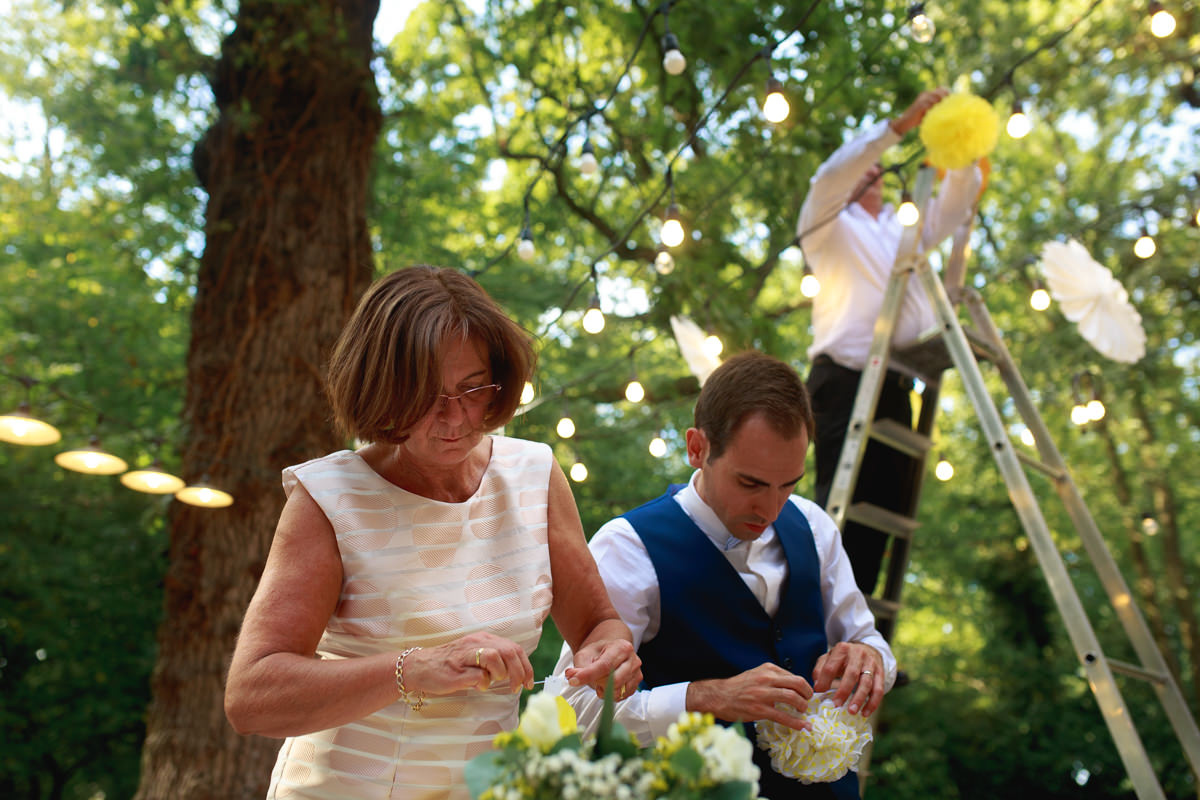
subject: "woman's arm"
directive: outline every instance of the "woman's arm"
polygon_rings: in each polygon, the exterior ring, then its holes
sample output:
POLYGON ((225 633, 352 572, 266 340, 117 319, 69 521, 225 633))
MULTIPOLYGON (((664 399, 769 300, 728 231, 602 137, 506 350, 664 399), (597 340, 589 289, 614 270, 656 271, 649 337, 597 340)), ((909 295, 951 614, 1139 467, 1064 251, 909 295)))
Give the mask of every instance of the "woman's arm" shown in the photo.
POLYGON ((552 577, 555 589, 551 611, 555 624, 574 653, 574 666, 564 673, 572 685, 590 685, 602 695, 610 672, 618 699, 634 692, 641 680, 640 660, 636 654, 629 629, 614 609, 586 543, 576 504, 565 475, 555 461, 551 470, 548 505, 549 543, 552 577))

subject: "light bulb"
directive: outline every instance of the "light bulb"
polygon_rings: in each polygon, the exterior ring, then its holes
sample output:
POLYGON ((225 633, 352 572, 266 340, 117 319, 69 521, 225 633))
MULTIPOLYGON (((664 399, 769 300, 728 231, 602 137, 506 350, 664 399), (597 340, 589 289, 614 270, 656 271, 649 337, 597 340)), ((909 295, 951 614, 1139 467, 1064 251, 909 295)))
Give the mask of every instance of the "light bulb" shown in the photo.
POLYGON ((1172 14, 1164 8, 1160 2, 1151 2, 1149 8, 1150 18, 1150 28, 1152 33, 1155 37, 1162 38, 1166 37, 1172 34, 1176 27, 1176 21, 1172 14))
POLYGON ((1070 415, 1071 421, 1078 426, 1086 425, 1090 420, 1090 415, 1085 404, 1077 404, 1072 407, 1070 415))
POLYGON ((820 291, 820 281, 811 273, 806 273, 802 278, 800 285, 800 290, 802 295, 807 298, 814 298, 820 291))
POLYGON ((770 78, 767 83, 766 96, 763 105, 763 115, 769 122, 779 123, 785 120, 790 112, 790 106, 783 92, 782 84, 776 78, 770 78))
POLYGON ((582 150, 579 163, 580 172, 585 175, 593 175, 598 169, 598 163, 592 146, 590 141, 585 141, 582 150))
POLYGON ((1036 440, 1031 430, 1026 427, 1020 432, 1020 441, 1027 446, 1032 447, 1036 444, 1036 440))
POLYGON ((1148 513, 1142 513, 1141 526, 1143 533, 1148 536, 1155 536, 1159 530, 1159 524, 1152 514, 1148 513))
POLYGON ((669 207, 661 230, 660 237, 663 244, 668 247, 677 247, 683 242, 685 234, 682 224, 679 218, 679 208, 673 201, 669 207))
POLYGON ((920 215, 919 209, 906 192, 896 213, 897 220, 906 227, 909 227, 916 224, 919 219, 920 215))
POLYGON ((520 404, 525 405, 529 404, 535 398, 535 391, 533 385, 527 381, 524 384, 520 398, 520 404))
POLYGON ((635 379, 629 382, 625 389, 625 396, 628 401, 632 403, 639 403, 644 399, 645 395, 644 387, 635 379))
POLYGON ((1098 399, 1093 399, 1086 404, 1086 408, 1090 421, 1097 421, 1101 419, 1105 416, 1106 410, 1104 404, 1098 399))
POLYGON ((659 436, 655 436, 650 442, 648 448, 649 453, 656 458, 661 458, 667 453, 667 445, 664 439, 659 436))
POLYGON ((710 358, 714 359, 718 358, 723 350, 723 344, 719 337, 715 335, 709 335, 703 342, 701 346, 703 352, 710 358))
POLYGON ((954 469, 951 463, 944 459, 939 460, 935 467, 935 476, 940 480, 944 482, 948 481, 954 476, 954 469))
POLYGON ((1038 287, 1033 292, 1030 297, 1030 305, 1034 310, 1043 311, 1049 307, 1051 300, 1049 293, 1044 288, 1038 287))
POLYGON ((175 498, 189 505, 208 508, 220 508, 230 506, 233 502, 233 498, 230 494, 202 483, 186 486, 175 493, 175 498))
POLYGON ((1135 243, 1134 248, 1135 255, 1142 259, 1146 259, 1154 255, 1156 251, 1156 244, 1153 238, 1148 234, 1142 234, 1135 243))
POLYGON ((661 275, 667 275, 674 271, 675 265, 675 259, 669 251, 664 248, 657 252, 654 263, 656 271, 661 275))
POLYGON ((145 493, 156 494, 172 494, 184 488, 186 483, 181 479, 162 470, 157 461, 146 469, 130 471, 120 476, 120 482, 128 488, 145 493))
POLYGON ((535 248, 531 233, 528 227, 524 227, 521 233, 517 247, 517 253, 520 258, 525 261, 530 261, 533 257, 535 253, 535 248))
POLYGON ((662 63, 665 71, 671 75, 679 75, 685 70, 687 62, 679 48, 678 41, 674 34, 668 33, 663 36, 662 43, 664 54, 662 63))
POLYGON ((599 307, 593 306, 588 309, 585 313, 582 320, 582 326, 585 331, 591 334, 598 334, 605 328, 605 320, 602 312, 599 307))
POLYGON ((124 460, 101 449, 98 438, 92 436, 87 447, 75 450, 65 451, 57 454, 53 460, 62 468, 89 474, 112 475, 125 472, 128 467, 124 460))
POLYGON ((54 426, 33 417, 28 413, 28 404, 23 402, 15 411, 7 415, 0 416, 0 440, 16 444, 31 446, 39 446, 57 443, 61 438, 61 434, 54 426))
POLYGON ((1196 208, 1198 209, 1193 217, 1193 222, 1195 226, 1200 227, 1200 208, 1196 208))
POLYGON ((585 465, 581 461, 576 461, 572 466, 569 473, 572 480, 578 483, 584 482, 588 476, 588 471, 585 465))
POLYGON ((1006 131, 1011 138, 1018 139, 1024 138, 1032 130, 1032 123, 1028 116, 1024 113, 1021 104, 1018 102, 1013 104, 1012 112, 1006 125, 1006 131))
POLYGON ((558 422, 556 426, 556 432, 558 436, 565 439, 573 436, 576 430, 573 420, 568 416, 564 416, 558 422))
POLYGON ((914 41, 923 44, 929 43, 934 37, 936 30, 935 25, 931 18, 922 11, 913 15, 910 19, 910 33, 914 41))

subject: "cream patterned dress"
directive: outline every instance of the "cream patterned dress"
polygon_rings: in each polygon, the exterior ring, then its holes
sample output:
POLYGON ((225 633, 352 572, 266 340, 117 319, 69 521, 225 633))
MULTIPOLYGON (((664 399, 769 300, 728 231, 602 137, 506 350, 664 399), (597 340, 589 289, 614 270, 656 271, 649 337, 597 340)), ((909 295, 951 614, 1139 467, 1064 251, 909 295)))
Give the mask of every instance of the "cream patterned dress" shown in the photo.
MULTIPOLYGON (((488 631, 514 641, 532 654, 553 601, 546 518, 552 453, 546 445, 493 435, 491 459, 476 494, 463 503, 440 502, 407 492, 376 474, 357 453, 345 450, 284 470, 284 487, 288 495, 300 482, 321 507, 333 526, 343 565, 343 591, 316 652, 323 659, 338 659, 442 644, 473 632, 488 631)), ((417 713, 400 700, 359 722, 285 740, 273 772, 268 798, 400 798, 404 800, 465 800, 469 796, 461 777, 465 762, 490 748, 495 733, 517 727, 519 697, 503 689, 481 692, 473 689, 442 697, 429 697, 417 713)))

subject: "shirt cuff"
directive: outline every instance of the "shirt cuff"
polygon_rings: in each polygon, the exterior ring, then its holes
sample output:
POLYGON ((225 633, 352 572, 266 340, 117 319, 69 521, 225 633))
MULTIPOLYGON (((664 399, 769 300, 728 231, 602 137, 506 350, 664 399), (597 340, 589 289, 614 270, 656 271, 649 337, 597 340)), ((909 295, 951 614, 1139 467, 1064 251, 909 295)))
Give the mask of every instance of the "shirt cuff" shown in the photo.
MULTIPOLYGON (((686 711, 686 696, 689 683, 683 682, 657 687, 649 691, 649 700, 647 705, 648 727, 655 738, 667 735, 668 727, 677 721, 680 714, 686 711)), ((642 743, 647 746, 652 743, 642 743)))

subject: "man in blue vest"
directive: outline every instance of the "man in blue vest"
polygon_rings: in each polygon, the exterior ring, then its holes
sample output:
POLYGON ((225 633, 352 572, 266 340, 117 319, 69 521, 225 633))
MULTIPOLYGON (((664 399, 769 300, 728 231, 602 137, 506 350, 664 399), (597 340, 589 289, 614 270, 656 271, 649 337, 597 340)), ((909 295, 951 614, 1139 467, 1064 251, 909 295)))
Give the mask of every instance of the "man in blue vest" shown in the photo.
MULTIPOLYGON (((686 432, 688 461, 695 469, 690 482, 605 524, 589 543, 612 601, 632 631, 644 674, 642 689, 617 703, 616 718, 646 746, 662 735, 683 710, 707 712, 728 723, 772 720, 797 729, 807 725, 778 706, 805 709, 810 696, 837 686, 835 699, 851 713, 872 714, 895 681, 896 663, 888 645, 876 629, 832 520, 814 503, 791 493, 802 476, 814 422, 805 384, 790 366, 763 353, 747 352, 726 360, 705 381, 694 411, 694 426, 686 432)), ((795 798, 858 798, 858 782, 853 771, 836 783, 806 785, 771 770, 768 753, 755 747, 762 796, 776 800, 795 798)), ((602 701, 572 687, 565 692, 585 729, 596 724, 602 701)), ((571 652, 565 645, 556 674, 571 666, 571 652)))

